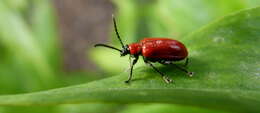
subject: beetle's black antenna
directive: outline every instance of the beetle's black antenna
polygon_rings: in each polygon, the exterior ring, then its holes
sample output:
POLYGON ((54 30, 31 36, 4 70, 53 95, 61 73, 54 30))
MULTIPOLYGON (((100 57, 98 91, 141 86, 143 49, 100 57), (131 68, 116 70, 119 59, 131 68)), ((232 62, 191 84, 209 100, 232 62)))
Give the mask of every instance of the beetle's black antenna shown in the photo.
POLYGON ((120 53, 123 52, 119 49, 112 46, 111 46, 104 44, 95 44, 94 47, 96 47, 100 46, 109 48, 119 51, 120 53))
POLYGON ((119 40, 122 46, 123 49, 124 47, 124 45, 122 41, 118 32, 117 27, 116 20, 113 14, 112 15, 114 27, 117 37, 119 40))

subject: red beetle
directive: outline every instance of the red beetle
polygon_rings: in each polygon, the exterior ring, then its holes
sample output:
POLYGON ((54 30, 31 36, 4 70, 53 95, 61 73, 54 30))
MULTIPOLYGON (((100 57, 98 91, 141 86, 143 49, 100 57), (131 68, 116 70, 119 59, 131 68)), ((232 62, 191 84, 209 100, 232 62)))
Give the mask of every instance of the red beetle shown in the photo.
POLYGON ((132 75, 133 67, 136 63, 137 62, 140 55, 144 57, 143 58, 144 62, 150 66, 161 75, 165 82, 169 83, 173 81, 170 79, 155 67, 153 66, 152 62, 158 62, 162 64, 170 64, 175 66, 186 73, 190 76, 192 76, 194 72, 190 72, 183 68, 175 64, 173 64, 174 61, 178 61, 186 59, 184 67, 188 64, 188 60, 187 55, 188 57, 188 52, 185 46, 180 42, 179 41, 167 38, 145 38, 138 43, 133 43, 128 45, 124 45, 119 35, 117 28, 116 22, 114 16, 113 17, 113 21, 116 34, 122 46, 122 50, 119 49, 112 46, 107 45, 103 44, 96 44, 95 47, 100 46, 101 46, 113 49, 119 51, 121 54, 121 56, 126 56, 124 55, 130 54, 130 59, 133 58, 133 61, 130 60, 130 73, 128 78, 129 79, 124 82, 129 83, 132 78, 132 75))

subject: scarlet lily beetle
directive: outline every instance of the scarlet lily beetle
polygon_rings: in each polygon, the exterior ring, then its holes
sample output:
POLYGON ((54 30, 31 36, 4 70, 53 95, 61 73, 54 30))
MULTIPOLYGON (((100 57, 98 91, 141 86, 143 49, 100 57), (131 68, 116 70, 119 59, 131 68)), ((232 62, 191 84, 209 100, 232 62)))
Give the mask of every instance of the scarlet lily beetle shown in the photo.
POLYGON ((165 65, 170 64, 176 67, 190 76, 192 76, 194 72, 190 72, 184 68, 179 66, 175 64, 173 64, 173 62, 182 60, 186 59, 184 66, 188 66, 188 52, 184 44, 176 40, 171 39, 167 38, 145 38, 139 42, 126 45, 124 45, 122 41, 118 32, 117 27, 116 21, 113 15, 112 14, 113 20, 114 28, 118 39, 122 47, 122 50, 119 49, 109 45, 103 44, 95 44, 95 47, 101 46, 119 51, 121 56, 125 56, 129 54, 131 55, 129 56, 130 62, 130 72, 128 78, 129 79, 125 81, 125 83, 129 83, 130 82, 132 78, 133 66, 137 63, 139 56, 143 56, 143 61, 151 67, 157 72, 158 72, 166 83, 169 83, 173 81, 167 77, 152 64, 153 63, 157 62, 165 65), (131 61, 131 58, 133 58, 133 61, 131 61))

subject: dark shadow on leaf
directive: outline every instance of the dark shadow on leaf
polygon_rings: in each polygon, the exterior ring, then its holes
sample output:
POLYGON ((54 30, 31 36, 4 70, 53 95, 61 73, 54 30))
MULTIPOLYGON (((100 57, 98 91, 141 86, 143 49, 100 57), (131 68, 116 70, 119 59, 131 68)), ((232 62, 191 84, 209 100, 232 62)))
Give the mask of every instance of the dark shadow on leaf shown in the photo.
MULTIPOLYGON (((200 58, 192 57, 191 56, 190 61, 187 67, 183 67, 184 63, 183 62, 179 62, 175 63, 177 65, 186 69, 191 72, 194 72, 194 76, 200 75, 204 75, 210 70, 210 67, 208 63, 199 59, 200 58), (208 71, 201 71, 202 68, 208 71)), ((163 65, 158 63, 154 63, 155 67, 157 68, 163 73, 167 76, 176 78, 183 77, 187 78, 189 77, 185 72, 180 70, 181 69, 176 68, 176 66, 172 65, 163 65)), ((148 76, 139 79, 142 79, 153 78, 153 77, 156 73, 159 77, 161 75, 158 73, 150 67, 148 66, 146 66, 144 71, 147 73, 149 73, 148 76)))

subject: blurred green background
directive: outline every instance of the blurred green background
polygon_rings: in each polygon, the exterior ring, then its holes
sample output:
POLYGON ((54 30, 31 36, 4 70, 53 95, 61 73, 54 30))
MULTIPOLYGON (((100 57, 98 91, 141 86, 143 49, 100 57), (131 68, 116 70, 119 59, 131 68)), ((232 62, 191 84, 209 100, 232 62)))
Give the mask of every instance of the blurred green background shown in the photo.
MULTIPOLYGON (((86 69, 68 69, 68 64, 64 62, 65 55, 72 54, 73 57, 73 52, 65 53, 67 46, 61 43, 66 41, 66 38, 60 38, 63 36, 59 29, 64 29, 61 24, 63 24, 57 10, 62 6, 62 0, 58 2, 46 0, 1 0, 0 3, 0 94, 14 94, 38 91, 43 90, 61 87, 88 82, 111 76, 116 73, 124 71, 128 66, 128 58, 119 58, 119 53, 105 49, 92 49, 93 43, 88 43, 87 49, 83 53, 86 60, 96 64, 86 69)), ((250 8, 260 5, 260 0, 167 0, 116 0, 103 2, 105 0, 86 0, 85 3, 101 2, 102 4, 106 4, 113 7, 118 23, 119 31, 125 43, 129 43, 138 41, 143 37, 172 37, 176 39, 180 39, 184 36, 209 23, 214 20, 236 11, 243 9, 250 8)), ((207 109, 165 104, 142 104, 124 105, 115 103, 111 104, 99 103, 91 104, 65 105, 42 107, 0 107, 0 113, 26 113, 30 112, 37 113, 106 113, 144 113, 157 112, 166 113, 170 112, 179 113, 197 112, 204 113, 214 113, 221 112, 207 109)), ((99 14, 92 14, 92 18, 110 18, 110 20, 105 22, 110 26, 103 26, 109 31, 107 36, 99 39, 101 42, 108 43, 119 46, 119 44, 115 37, 111 23, 110 11, 103 13, 108 13, 106 17, 99 16, 99 14)), ((81 9, 71 2, 71 7, 81 11, 81 9)), ((87 41, 95 39, 95 37, 85 37, 87 41)), ((87 17, 89 14, 83 11, 79 15, 84 15, 87 17)), ((100 9, 89 9, 92 13, 100 9)), ((82 21, 91 21, 86 18, 82 21)), ((72 62, 76 59, 67 59, 72 62)), ((70 18, 79 18, 76 16, 70 18)), ((84 29, 80 31, 78 32, 84 32, 84 29)), ((94 25, 89 27, 95 27, 94 25)))

